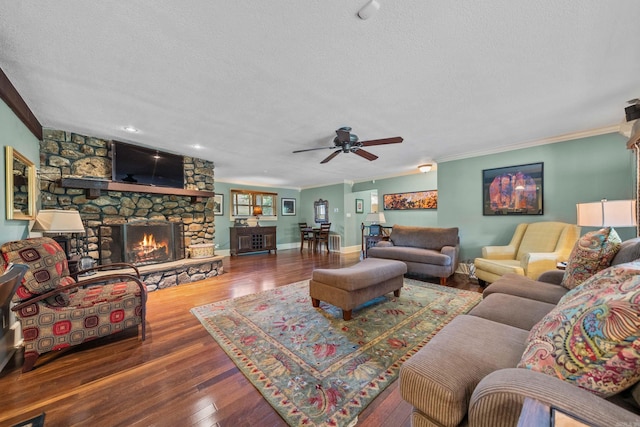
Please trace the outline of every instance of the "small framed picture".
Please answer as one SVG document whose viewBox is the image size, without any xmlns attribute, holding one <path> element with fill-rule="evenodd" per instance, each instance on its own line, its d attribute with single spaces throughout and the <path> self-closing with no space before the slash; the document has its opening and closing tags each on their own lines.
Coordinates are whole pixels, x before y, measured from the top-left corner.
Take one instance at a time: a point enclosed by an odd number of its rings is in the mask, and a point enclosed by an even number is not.
<svg viewBox="0 0 640 427">
<path fill-rule="evenodd" d="M 224 210 L 223 206 L 223 202 L 224 198 L 222 194 L 216 194 L 214 195 L 213 204 L 213 211 L 214 215 L 218 216 L 223 215 L 223 210 Z"/>
<path fill-rule="evenodd" d="M 282 198 L 281 201 L 281 211 L 283 216 L 295 216 L 296 214 L 296 199 L 292 198 Z"/>
<path fill-rule="evenodd" d="M 355 199 L 355 209 L 356 213 L 363 213 L 364 211 L 364 200 L 362 199 Z"/>
</svg>

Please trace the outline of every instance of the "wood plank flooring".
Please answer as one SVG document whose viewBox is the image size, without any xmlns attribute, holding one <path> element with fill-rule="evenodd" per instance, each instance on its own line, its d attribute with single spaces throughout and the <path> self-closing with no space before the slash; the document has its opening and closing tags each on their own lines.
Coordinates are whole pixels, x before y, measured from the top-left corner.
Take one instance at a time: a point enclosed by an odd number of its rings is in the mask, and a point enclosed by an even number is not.
<svg viewBox="0 0 640 427">
<path fill-rule="evenodd" d="M 286 426 L 285 422 L 250 383 L 189 311 L 192 307 L 273 288 L 309 278 L 313 269 L 345 267 L 357 263 L 359 254 L 314 253 L 294 249 L 280 251 L 276 254 L 257 254 L 226 258 L 223 264 L 226 274 L 199 282 L 156 291 L 149 294 L 147 317 L 147 340 L 141 343 L 135 329 L 68 349 L 41 356 L 33 371 L 21 374 L 21 358 L 19 354 L 0 374 L 0 426 L 11 425 L 45 412 L 47 427 L 70 426 Z M 396 381 L 359 415 L 359 426 L 410 426 L 410 406 L 400 398 Z M 464 275 L 455 275 L 449 285 L 457 288 L 480 291 L 476 281 L 470 281 Z M 439 280 L 422 278 L 435 284 Z"/>
</svg>

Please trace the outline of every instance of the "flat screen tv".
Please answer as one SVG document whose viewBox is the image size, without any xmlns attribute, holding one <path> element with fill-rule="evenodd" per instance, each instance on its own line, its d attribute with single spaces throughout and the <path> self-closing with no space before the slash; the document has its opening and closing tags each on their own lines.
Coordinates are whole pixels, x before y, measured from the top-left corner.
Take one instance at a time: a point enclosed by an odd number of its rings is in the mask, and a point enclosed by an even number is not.
<svg viewBox="0 0 640 427">
<path fill-rule="evenodd" d="M 184 188 L 184 173 L 183 156 L 168 153 L 140 146 L 114 141 L 112 145 L 112 181 L 136 184 L 177 188 Z"/>
</svg>

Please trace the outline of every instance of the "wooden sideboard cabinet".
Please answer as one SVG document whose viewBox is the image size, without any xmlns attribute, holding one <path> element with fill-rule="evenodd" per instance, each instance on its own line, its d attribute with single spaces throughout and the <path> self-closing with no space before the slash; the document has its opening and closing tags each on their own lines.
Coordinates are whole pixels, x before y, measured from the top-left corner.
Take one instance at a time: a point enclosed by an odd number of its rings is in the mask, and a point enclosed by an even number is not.
<svg viewBox="0 0 640 427">
<path fill-rule="evenodd" d="M 276 226 L 257 226 L 255 227 L 230 227 L 230 253 L 232 256 L 245 253 L 265 251 L 272 251 L 276 252 Z"/>
</svg>

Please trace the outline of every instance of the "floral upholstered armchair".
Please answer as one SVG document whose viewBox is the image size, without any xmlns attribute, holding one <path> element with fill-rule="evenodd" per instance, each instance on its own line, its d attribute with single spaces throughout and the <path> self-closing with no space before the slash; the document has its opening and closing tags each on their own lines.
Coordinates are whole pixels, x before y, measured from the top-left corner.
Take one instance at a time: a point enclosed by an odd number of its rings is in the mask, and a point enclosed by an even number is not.
<svg viewBox="0 0 640 427">
<path fill-rule="evenodd" d="M 42 237 L 4 243 L 0 249 L 4 262 L 3 270 L 10 264 L 26 264 L 29 268 L 13 298 L 15 305 L 12 309 L 21 323 L 25 349 L 23 372 L 31 370 L 40 354 L 62 349 L 121 331 L 130 327 L 141 325 L 141 339 L 145 340 L 145 309 L 147 294 L 146 288 L 139 278 L 138 271 L 134 268 L 137 276 L 115 272 L 89 279 L 78 281 L 69 272 L 66 255 L 62 248 L 52 238 Z M 110 266 L 99 266 L 88 270 L 103 270 Z M 76 273 L 81 274 L 87 270 Z"/>
</svg>

